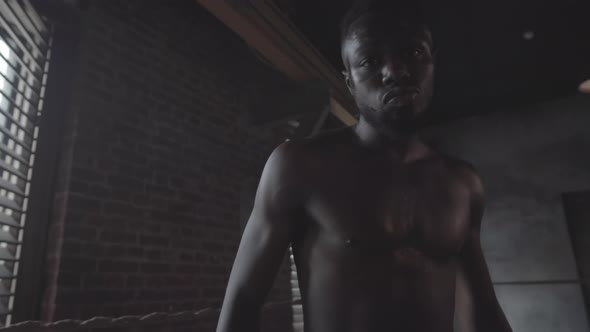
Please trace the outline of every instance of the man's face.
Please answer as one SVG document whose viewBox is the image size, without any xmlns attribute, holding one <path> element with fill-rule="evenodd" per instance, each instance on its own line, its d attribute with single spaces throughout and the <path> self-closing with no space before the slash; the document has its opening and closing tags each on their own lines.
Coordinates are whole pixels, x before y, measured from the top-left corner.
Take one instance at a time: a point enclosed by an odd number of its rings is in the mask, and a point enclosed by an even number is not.
<svg viewBox="0 0 590 332">
<path fill-rule="evenodd" d="M 384 15 L 366 14 L 354 22 L 347 37 L 342 41 L 342 56 L 346 69 L 345 73 L 347 85 L 358 106 L 362 116 L 372 124 L 383 129 L 398 131 L 414 131 L 417 117 L 427 108 L 432 97 L 433 71 L 432 39 L 429 32 L 426 28 L 389 19 Z"/>
</svg>

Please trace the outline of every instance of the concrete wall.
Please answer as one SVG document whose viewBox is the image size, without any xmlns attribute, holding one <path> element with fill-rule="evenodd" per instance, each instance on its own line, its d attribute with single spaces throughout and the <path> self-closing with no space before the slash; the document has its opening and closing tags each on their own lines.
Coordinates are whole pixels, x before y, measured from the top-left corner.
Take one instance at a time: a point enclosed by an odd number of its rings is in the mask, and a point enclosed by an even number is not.
<svg viewBox="0 0 590 332">
<path fill-rule="evenodd" d="M 588 317 L 590 317 L 590 190 L 569 193 L 564 196 L 564 207 L 568 224 L 569 232 L 571 236 L 575 255 L 582 284 L 582 288 L 585 300 Z"/>
<path fill-rule="evenodd" d="M 440 149 L 471 162 L 478 168 L 487 190 L 487 209 L 484 217 L 482 233 L 482 244 L 499 299 L 515 331 L 524 332 L 585 332 L 589 331 L 577 270 L 562 204 L 561 193 L 590 189 L 590 97 L 578 95 L 563 100 L 532 106 L 524 110 L 508 110 L 484 116 L 470 118 L 428 129 L 424 136 Z"/>
</svg>

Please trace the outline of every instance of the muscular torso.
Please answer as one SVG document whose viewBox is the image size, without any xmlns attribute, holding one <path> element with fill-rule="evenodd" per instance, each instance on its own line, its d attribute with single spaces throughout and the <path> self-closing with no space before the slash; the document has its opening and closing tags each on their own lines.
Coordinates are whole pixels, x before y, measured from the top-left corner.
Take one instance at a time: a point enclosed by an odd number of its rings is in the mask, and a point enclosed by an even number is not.
<svg viewBox="0 0 590 332">
<path fill-rule="evenodd" d="M 432 155 L 405 163 L 392 161 L 382 154 L 364 150 L 350 143 L 345 131 L 323 142 L 319 140 L 310 142 L 304 147 L 305 161 L 301 169 L 302 183 L 307 189 L 304 212 L 293 246 L 304 307 L 305 332 L 332 332 L 431 331 L 444 332 L 453 330 L 456 258 L 469 228 L 469 189 L 456 171 L 453 162 L 440 156 Z"/>
</svg>

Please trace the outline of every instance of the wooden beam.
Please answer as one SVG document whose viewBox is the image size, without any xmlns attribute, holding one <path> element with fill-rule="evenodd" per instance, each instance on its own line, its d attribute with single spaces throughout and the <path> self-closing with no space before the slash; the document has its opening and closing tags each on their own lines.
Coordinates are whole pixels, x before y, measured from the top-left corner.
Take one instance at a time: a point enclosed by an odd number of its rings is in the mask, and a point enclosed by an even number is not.
<svg viewBox="0 0 590 332">
<path fill-rule="evenodd" d="M 357 119 L 342 106 L 342 104 L 332 97 L 330 100 L 330 109 L 331 113 L 347 126 L 351 126 L 357 123 Z"/>
<path fill-rule="evenodd" d="M 237 1 L 213 0 L 196 0 L 210 12 L 241 37 L 246 43 L 269 61 L 278 69 L 291 78 L 297 80 L 302 80 L 311 77 L 310 73 L 305 71 L 303 67 L 286 54 L 285 50 L 275 43 L 272 38 L 272 34 L 264 30 L 262 19 L 257 15 L 246 1 L 241 2 Z"/>
<path fill-rule="evenodd" d="M 315 79 L 320 79 L 328 83 L 330 89 L 337 100 L 339 106 L 331 108 L 333 114 L 347 125 L 355 118 L 351 113 L 354 107 L 341 75 L 307 39 L 272 1 L 268 0 L 197 0 L 200 4 L 236 33 L 252 48 L 288 77 L 296 81 Z"/>
</svg>

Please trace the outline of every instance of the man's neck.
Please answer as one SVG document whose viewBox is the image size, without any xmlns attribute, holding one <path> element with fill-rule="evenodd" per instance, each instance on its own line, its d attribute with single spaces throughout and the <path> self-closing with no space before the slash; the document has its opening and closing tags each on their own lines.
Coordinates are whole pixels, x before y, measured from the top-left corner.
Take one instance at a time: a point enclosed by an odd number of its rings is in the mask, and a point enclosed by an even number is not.
<svg viewBox="0 0 590 332">
<path fill-rule="evenodd" d="M 426 151 L 427 147 L 422 144 L 416 134 L 412 133 L 407 133 L 395 132 L 393 129 L 389 130 L 380 130 L 372 125 L 361 116 L 359 122 L 352 128 L 360 145 L 371 150 L 381 151 L 393 159 L 402 162 L 407 162 L 420 159 L 419 155 L 423 155 Z"/>
</svg>

